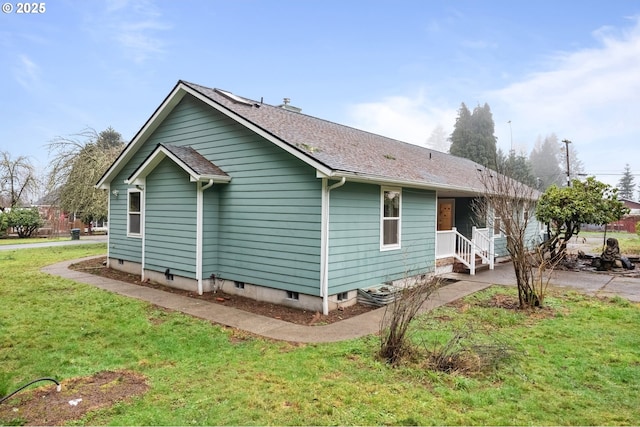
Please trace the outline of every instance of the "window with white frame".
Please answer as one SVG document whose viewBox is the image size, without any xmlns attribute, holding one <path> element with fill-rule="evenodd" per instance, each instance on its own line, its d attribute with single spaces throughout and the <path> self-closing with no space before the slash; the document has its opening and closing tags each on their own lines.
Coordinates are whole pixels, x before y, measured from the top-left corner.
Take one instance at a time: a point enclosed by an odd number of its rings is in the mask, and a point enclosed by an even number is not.
<svg viewBox="0 0 640 427">
<path fill-rule="evenodd" d="M 141 236 L 142 218 L 142 192 L 135 189 L 131 189 L 128 193 L 128 206 L 127 227 L 127 231 L 129 236 Z"/>
<path fill-rule="evenodd" d="M 401 238 L 401 190 L 394 188 L 382 188 L 381 195 L 382 199 L 381 204 L 382 215 L 381 216 L 381 250 L 387 250 L 400 248 Z"/>
</svg>

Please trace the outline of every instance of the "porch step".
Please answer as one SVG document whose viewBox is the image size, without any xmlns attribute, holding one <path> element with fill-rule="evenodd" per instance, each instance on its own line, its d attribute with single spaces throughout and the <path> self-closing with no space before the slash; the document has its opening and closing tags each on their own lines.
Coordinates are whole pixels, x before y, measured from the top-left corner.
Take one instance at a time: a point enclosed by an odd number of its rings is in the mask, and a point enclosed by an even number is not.
<svg viewBox="0 0 640 427">
<path fill-rule="evenodd" d="M 461 262 L 456 260 L 453 265 L 453 273 L 459 273 L 470 274 L 470 269 L 466 265 Z M 477 255 L 475 262 L 475 267 L 476 273 L 490 269 L 489 264 L 482 264 L 482 259 Z"/>
</svg>

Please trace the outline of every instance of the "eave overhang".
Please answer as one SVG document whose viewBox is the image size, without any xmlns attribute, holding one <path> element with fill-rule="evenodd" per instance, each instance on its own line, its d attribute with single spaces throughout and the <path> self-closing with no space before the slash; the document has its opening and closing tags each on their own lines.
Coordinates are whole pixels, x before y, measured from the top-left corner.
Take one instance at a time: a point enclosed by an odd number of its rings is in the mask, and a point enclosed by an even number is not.
<svg viewBox="0 0 640 427">
<path fill-rule="evenodd" d="M 211 173 L 202 173 L 197 171 L 190 165 L 170 151 L 170 149 L 162 145 L 158 145 L 157 147 L 137 169 L 132 174 L 129 178 L 124 181 L 127 185 L 142 185 L 146 177 L 166 158 L 168 158 L 188 174 L 191 182 L 202 182 L 227 183 L 231 181 L 231 177 L 225 173 L 221 171 L 215 174 Z"/>
</svg>

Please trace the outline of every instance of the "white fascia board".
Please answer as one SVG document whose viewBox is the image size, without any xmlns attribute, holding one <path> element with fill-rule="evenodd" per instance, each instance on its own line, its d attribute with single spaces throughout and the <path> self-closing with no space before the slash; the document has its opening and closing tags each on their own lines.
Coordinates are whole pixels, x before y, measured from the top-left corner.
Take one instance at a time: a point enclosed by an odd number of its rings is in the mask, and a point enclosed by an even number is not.
<svg viewBox="0 0 640 427">
<path fill-rule="evenodd" d="M 200 181 L 207 182 L 211 180 L 215 183 L 229 183 L 232 177 L 215 175 L 205 175 L 199 174 L 163 146 L 159 146 L 138 169 L 136 169 L 129 179 L 125 180 L 125 184 L 130 184 L 132 185 L 139 184 L 141 179 L 145 178 L 166 158 L 170 159 L 183 170 L 188 174 L 191 182 L 196 182 Z"/>
<path fill-rule="evenodd" d="M 245 127 L 249 129 L 300 160 L 301 160 L 317 170 L 327 175 L 331 175 L 332 170 L 323 164 L 293 148 L 283 141 L 275 137 L 259 127 L 232 111 L 213 101 L 199 92 L 198 92 L 184 85 L 183 89 L 190 94 Z"/>
<path fill-rule="evenodd" d="M 134 137 L 117 159 L 105 173 L 95 187 L 102 189 L 106 188 L 105 183 L 111 182 L 115 177 L 130 160 L 139 148 L 156 129 L 182 99 L 186 93 L 181 82 L 173 90 L 165 99 Z"/>
</svg>

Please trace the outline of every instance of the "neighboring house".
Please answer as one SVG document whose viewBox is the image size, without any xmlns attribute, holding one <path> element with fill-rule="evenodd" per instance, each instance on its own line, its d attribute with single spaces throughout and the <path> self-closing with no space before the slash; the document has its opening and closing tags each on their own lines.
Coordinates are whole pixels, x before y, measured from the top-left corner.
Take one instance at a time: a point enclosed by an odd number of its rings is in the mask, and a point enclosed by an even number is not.
<svg viewBox="0 0 640 427">
<path fill-rule="evenodd" d="M 36 207 L 44 221 L 44 225 L 38 231 L 38 235 L 43 236 L 58 236 L 63 234 L 68 235 L 70 228 L 68 216 L 59 206 L 58 201 L 58 194 L 55 192 L 46 195 L 37 200 L 32 206 Z"/>
<path fill-rule="evenodd" d="M 308 116 L 289 104 L 274 106 L 219 90 L 180 81 L 96 185 L 109 191 L 109 231 L 108 262 L 111 267 L 140 274 L 146 279 L 200 293 L 222 288 L 226 292 L 327 313 L 339 306 L 355 303 L 358 289 L 436 273 L 436 259 L 439 271 L 450 270 L 454 257 L 465 259 L 459 251 L 466 237 L 477 241 L 471 248 L 484 248 L 485 263 L 505 254 L 503 235 L 496 241 L 490 228 L 475 229 L 470 203 L 484 191 L 476 175 L 482 167 L 472 161 Z M 476 249 L 466 260 L 473 267 Z M 534 224 L 532 234 L 537 236 L 538 230 Z"/>
<path fill-rule="evenodd" d="M 626 207 L 630 209 L 630 212 L 618 221 L 610 224 L 606 227 L 610 230 L 621 231 L 625 231 L 631 233 L 636 233 L 636 225 L 639 220 L 640 222 L 640 202 L 635 201 L 627 199 L 620 199 Z"/>
</svg>

